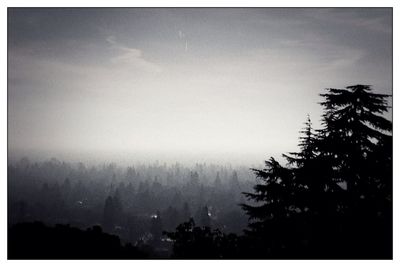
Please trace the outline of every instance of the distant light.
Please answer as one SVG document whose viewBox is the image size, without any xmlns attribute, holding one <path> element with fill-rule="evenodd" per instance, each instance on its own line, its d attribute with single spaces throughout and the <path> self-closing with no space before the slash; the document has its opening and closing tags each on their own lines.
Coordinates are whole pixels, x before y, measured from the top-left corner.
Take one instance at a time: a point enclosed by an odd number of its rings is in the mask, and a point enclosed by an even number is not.
<svg viewBox="0 0 400 267">
<path fill-rule="evenodd" d="M 347 190 L 347 182 L 345 181 L 341 181 L 343 182 L 338 182 L 337 185 L 344 190 Z"/>
</svg>

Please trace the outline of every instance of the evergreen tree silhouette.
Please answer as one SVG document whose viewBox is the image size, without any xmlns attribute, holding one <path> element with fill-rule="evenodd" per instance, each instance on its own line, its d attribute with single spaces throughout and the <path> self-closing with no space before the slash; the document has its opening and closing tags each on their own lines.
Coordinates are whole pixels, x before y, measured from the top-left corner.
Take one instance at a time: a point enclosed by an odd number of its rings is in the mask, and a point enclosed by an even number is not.
<svg viewBox="0 0 400 267">
<path fill-rule="evenodd" d="M 376 142 L 382 143 L 391 137 L 386 133 L 391 131 L 392 126 L 390 121 L 378 115 L 388 111 L 387 99 L 388 95 L 378 94 L 372 93 L 369 85 L 355 85 L 340 89 L 329 88 L 327 94 L 321 94 L 326 100 L 321 103 L 325 111 L 323 117 L 324 128 L 319 131 L 321 136 L 320 141 L 318 144 L 321 155 L 329 159 L 334 169 L 334 178 L 336 182 L 346 182 L 348 192 L 362 194 L 362 190 L 366 186 L 369 169 L 367 164 L 368 154 L 373 152 L 376 148 Z"/>
<path fill-rule="evenodd" d="M 302 167 L 308 164 L 311 160 L 315 158 L 315 147 L 316 137 L 314 132 L 313 132 L 311 120 L 309 115 L 307 115 L 307 119 L 305 123 L 305 128 L 299 132 L 303 135 L 299 137 L 299 141 L 300 152 L 290 152 L 289 155 L 283 154 L 290 165 L 294 164 L 298 167 Z"/>
<path fill-rule="evenodd" d="M 330 193 L 331 215 L 336 213 L 335 224 L 342 228 L 335 232 L 336 238 L 343 237 L 349 242 L 344 243 L 342 247 L 352 249 L 355 256 L 362 255 L 381 257 L 386 257 L 390 254 L 391 240 L 391 187 L 392 173 L 391 138 L 392 123 L 381 115 L 389 109 L 387 99 L 389 95 L 372 93 L 369 85 L 355 85 L 340 89 L 329 88 L 327 94 L 320 94 L 326 99 L 322 103 L 324 110 L 323 120 L 324 128 L 318 132 L 320 136 L 316 146 L 320 153 L 319 157 L 330 163 L 325 172 L 333 183 L 327 186 Z M 342 252 L 346 258 L 347 252 Z"/>
<path fill-rule="evenodd" d="M 249 230 L 245 231 L 253 248 L 255 257 L 268 257 L 357 258 L 390 258 L 392 233 L 391 219 L 392 165 L 392 138 L 390 134 L 392 127 L 391 122 L 380 115 L 388 111 L 387 95 L 372 93 L 369 85 L 355 85 L 340 89 L 329 88 L 327 94 L 320 94 L 326 100 L 320 104 L 324 107 L 323 127 L 314 133 L 309 117 L 300 139 L 300 151 L 283 155 L 288 162 L 288 167 L 283 167 L 273 158 L 265 162 L 265 169 L 252 169 L 260 181 L 254 188 L 254 193 L 243 193 L 247 198 L 257 203 L 256 205 L 242 204 L 243 208 L 249 216 Z"/>
<path fill-rule="evenodd" d="M 109 195 L 105 201 L 103 216 L 103 226 L 106 231 L 110 231 L 113 230 L 115 223 L 116 218 L 116 214 L 114 202 L 113 198 L 110 196 Z"/>
<path fill-rule="evenodd" d="M 249 222 L 248 229 L 244 231 L 249 239 L 249 244 L 252 248 L 252 256 L 258 258 L 281 257 L 284 252 L 288 245 L 288 241 L 296 238 L 293 236 L 295 229 L 289 224 L 297 214 L 296 199 L 296 186 L 293 173 L 290 169 L 280 165 L 272 156 L 268 161 L 265 161 L 265 168 L 260 170 L 256 169 L 252 169 L 259 180 L 259 183 L 255 185 L 253 193 L 243 192 L 247 199 L 259 203 L 255 205 L 241 204 L 241 206 L 249 217 Z"/>
</svg>

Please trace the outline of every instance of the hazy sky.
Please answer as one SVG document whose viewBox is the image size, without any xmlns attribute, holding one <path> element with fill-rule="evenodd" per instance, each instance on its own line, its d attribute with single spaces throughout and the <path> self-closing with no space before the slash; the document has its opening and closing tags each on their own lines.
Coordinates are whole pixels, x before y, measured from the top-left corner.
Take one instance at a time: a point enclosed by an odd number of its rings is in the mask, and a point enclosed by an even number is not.
<svg viewBox="0 0 400 267">
<path fill-rule="evenodd" d="M 296 150 L 300 130 L 309 113 L 316 127 L 322 111 L 318 103 L 321 99 L 318 95 L 327 87 L 342 87 L 356 83 L 371 84 L 376 91 L 392 94 L 392 10 L 372 8 L 306 9 L 249 8 L 143 9 L 36 9 L 8 9 L 8 138 L 9 152 L 27 151 L 50 151 L 55 156 L 65 153 L 129 153 L 155 160 L 161 157 L 178 159 L 192 157 L 197 160 L 212 160 L 221 158 L 225 161 L 261 162 L 266 157 Z"/>
</svg>

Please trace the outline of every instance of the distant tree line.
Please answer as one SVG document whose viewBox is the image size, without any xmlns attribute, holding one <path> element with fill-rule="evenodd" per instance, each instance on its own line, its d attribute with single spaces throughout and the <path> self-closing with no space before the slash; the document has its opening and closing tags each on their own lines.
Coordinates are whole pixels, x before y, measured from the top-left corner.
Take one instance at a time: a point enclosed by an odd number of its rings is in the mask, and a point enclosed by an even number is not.
<svg viewBox="0 0 400 267">
<path fill-rule="evenodd" d="M 162 231 L 172 231 L 181 223 L 193 217 L 199 226 L 211 226 L 219 228 L 223 231 L 240 233 L 245 226 L 247 221 L 245 214 L 237 204 L 243 200 L 240 192 L 245 189 L 250 189 L 254 184 L 248 172 L 248 168 L 224 166 L 209 164 L 195 164 L 189 167 L 178 164 L 139 164 L 122 167 L 112 164 L 89 166 L 82 164 L 72 164 L 53 159 L 43 162 L 32 162 L 25 157 L 19 161 L 8 165 L 8 222 L 10 230 L 17 223 L 42 222 L 49 227 L 56 225 L 68 225 L 84 230 L 94 225 L 100 227 L 106 233 L 119 236 L 122 244 L 130 243 L 142 250 L 148 251 L 150 247 L 152 252 L 148 254 L 152 257 L 166 257 L 170 254 L 172 241 L 162 235 Z"/>
</svg>

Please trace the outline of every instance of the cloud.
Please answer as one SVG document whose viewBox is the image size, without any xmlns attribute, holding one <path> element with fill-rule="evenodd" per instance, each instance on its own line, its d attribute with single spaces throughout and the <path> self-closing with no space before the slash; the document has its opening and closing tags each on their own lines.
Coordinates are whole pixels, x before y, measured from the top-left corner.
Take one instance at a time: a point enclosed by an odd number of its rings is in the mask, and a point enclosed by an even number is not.
<svg viewBox="0 0 400 267">
<path fill-rule="evenodd" d="M 111 49 L 114 51 L 115 55 L 111 57 L 110 62 L 115 65 L 122 65 L 125 67 L 131 67 L 145 71 L 158 73 L 162 71 L 161 67 L 158 65 L 143 58 L 143 54 L 142 50 L 135 48 L 131 48 L 124 45 L 118 44 L 114 36 L 110 36 L 105 40 L 111 45 Z"/>
</svg>

